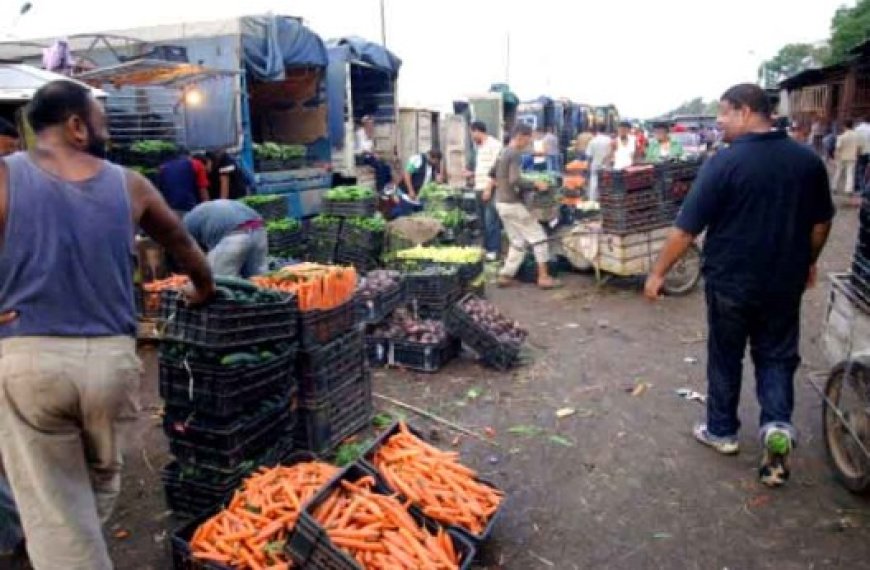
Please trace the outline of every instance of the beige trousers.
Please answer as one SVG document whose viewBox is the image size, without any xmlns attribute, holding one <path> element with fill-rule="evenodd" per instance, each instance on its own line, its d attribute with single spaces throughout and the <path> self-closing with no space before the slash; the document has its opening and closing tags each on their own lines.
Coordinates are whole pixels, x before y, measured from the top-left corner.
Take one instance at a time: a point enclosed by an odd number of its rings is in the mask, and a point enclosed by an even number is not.
<svg viewBox="0 0 870 570">
<path fill-rule="evenodd" d="M 91 339 L 32 337 L 0 340 L 0 449 L 12 489 L 20 511 L 29 557 L 35 570 L 106 570 L 112 568 L 101 526 L 109 517 L 120 490 L 122 433 L 138 413 L 141 364 L 136 354 L 135 340 L 127 337 L 95 338 Z"/>
<path fill-rule="evenodd" d="M 835 172 L 832 181 L 832 191 L 838 191 L 842 179 L 845 174 L 845 184 L 844 193 L 854 193 L 855 176 L 857 167 L 857 160 L 844 160 L 838 159 L 836 162 Z"/>
<path fill-rule="evenodd" d="M 535 258 L 537 263 L 546 263 L 549 259 L 547 237 L 538 220 L 533 217 L 525 205 L 520 203 L 496 203 L 496 208 L 501 219 L 510 244 L 504 266 L 499 274 L 506 277 L 514 277 L 522 264 L 525 256 L 527 246 L 532 245 Z"/>
</svg>

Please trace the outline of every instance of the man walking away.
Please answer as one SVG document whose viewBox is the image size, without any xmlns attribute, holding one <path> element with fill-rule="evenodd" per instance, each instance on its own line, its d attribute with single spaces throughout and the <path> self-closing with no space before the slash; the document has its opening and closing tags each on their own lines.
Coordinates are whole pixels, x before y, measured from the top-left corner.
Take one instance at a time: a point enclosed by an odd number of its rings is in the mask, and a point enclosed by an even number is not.
<svg viewBox="0 0 870 570">
<path fill-rule="evenodd" d="M 866 186 L 865 182 L 866 178 L 868 164 L 870 164 L 870 123 L 867 118 L 863 118 L 855 130 L 861 137 L 862 144 L 859 157 L 856 178 L 856 191 L 863 195 L 866 190 Z"/>
<path fill-rule="evenodd" d="M 254 210 L 238 201 L 219 199 L 200 204 L 184 217 L 184 225 L 187 230 L 207 252 L 208 260 L 214 274 L 247 278 L 267 272 L 268 241 L 263 218 Z"/>
<path fill-rule="evenodd" d="M 144 177 L 103 160 L 107 135 L 105 112 L 86 87 L 64 80 L 49 83 L 34 94 L 27 116 L 36 136 L 35 149 L 0 160 L 0 236 L 5 236 L 0 255 L 0 451 L 25 529 L 28 553 L 35 570 L 107 570 L 112 568 L 100 523 L 109 518 L 120 489 L 122 429 L 138 412 L 140 369 L 135 340 L 137 326 L 133 295 L 133 240 L 137 225 L 168 250 L 195 285 L 187 292 L 190 303 L 204 303 L 215 289 L 205 257 L 152 185 Z"/>
<path fill-rule="evenodd" d="M 718 120 L 731 147 L 718 152 L 706 162 L 646 283 L 645 293 L 650 300 L 659 297 L 666 274 L 698 235 L 706 230 L 704 271 L 708 314 L 707 420 L 694 428 L 696 439 L 724 454 L 738 453 L 738 413 L 744 354 L 748 341 L 756 373 L 756 392 L 761 407 L 760 436 L 765 451 L 759 473 L 762 482 L 773 487 L 784 484 L 789 475 L 788 456 L 797 439 L 791 422 L 794 403 L 794 375 L 799 363 L 800 302 L 805 288 L 815 280 L 815 265 L 827 239 L 834 213 L 825 166 L 812 150 L 790 139 L 783 131 L 771 131 L 770 104 L 763 90 L 755 84 L 743 84 L 732 87 L 721 96 Z"/>
<path fill-rule="evenodd" d="M 599 130 L 597 126 L 592 129 L 594 137 L 590 140 L 586 150 L 590 162 L 589 167 L 589 186 L 588 199 L 593 202 L 598 201 L 598 174 L 600 170 L 604 168 L 611 153 L 612 145 L 612 139 L 606 134 Z"/>
<path fill-rule="evenodd" d="M 176 156 L 160 166 L 158 174 L 158 187 L 165 200 L 180 217 L 195 207 L 197 203 L 209 201 L 208 186 L 203 187 L 192 159 L 186 149 L 180 149 Z"/>
<path fill-rule="evenodd" d="M 476 150 L 476 157 L 474 173 L 474 186 L 479 202 L 484 231 L 484 245 L 487 261 L 496 261 L 501 249 L 501 223 L 496 210 L 493 194 L 494 183 L 489 174 L 493 168 L 503 145 L 494 137 L 488 134 L 485 123 L 476 120 L 471 126 L 471 134 Z"/>
<path fill-rule="evenodd" d="M 521 174 L 522 155 L 532 139 L 532 130 L 527 124 L 519 124 L 514 129 L 509 145 L 501 153 L 493 170 L 496 186 L 496 208 L 505 228 L 510 243 L 510 247 L 504 266 L 499 274 L 498 285 L 503 288 L 514 283 L 514 277 L 525 259 L 526 247 L 532 246 L 538 269 L 538 286 L 543 289 L 552 289 L 562 285 L 549 275 L 548 267 L 549 255 L 546 235 L 537 219 L 531 215 L 524 202 L 524 193 L 538 190 L 542 191 L 547 189 L 547 184 L 543 182 L 531 184 L 523 180 Z"/>
<path fill-rule="evenodd" d="M 834 178 L 831 187 L 832 193 L 839 190 L 841 180 L 845 173 L 845 185 L 844 192 L 850 195 L 854 194 L 856 169 L 858 158 L 862 151 L 863 145 L 862 136 L 853 129 L 854 124 L 852 120 L 845 120 L 844 125 L 844 132 L 837 137 L 834 155 L 836 163 Z"/>
</svg>

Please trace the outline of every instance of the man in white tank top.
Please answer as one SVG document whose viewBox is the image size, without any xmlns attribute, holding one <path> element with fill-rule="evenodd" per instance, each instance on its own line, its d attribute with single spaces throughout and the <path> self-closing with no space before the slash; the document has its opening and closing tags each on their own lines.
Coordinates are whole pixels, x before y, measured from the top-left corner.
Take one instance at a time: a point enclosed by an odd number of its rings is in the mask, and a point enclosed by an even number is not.
<svg viewBox="0 0 870 570">
<path fill-rule="evenodd" d="M 629 122 L 621 122 L 618 128 L 618 135 L 614 141 L 613 152 L 613 168 L 616 170 L 622 170 L 632 165 L 637 151 L 637 142 L 634 136 L 630 134 L 631 126 Z"/>
</svg>

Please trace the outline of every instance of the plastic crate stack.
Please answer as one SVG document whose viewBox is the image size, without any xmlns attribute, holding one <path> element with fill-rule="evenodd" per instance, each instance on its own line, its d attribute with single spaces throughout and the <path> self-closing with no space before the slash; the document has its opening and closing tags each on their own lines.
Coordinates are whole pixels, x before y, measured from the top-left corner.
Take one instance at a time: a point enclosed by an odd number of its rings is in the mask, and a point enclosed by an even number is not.
<svg viewBox="0 0 870 570">
<path fill-rule="evenodd" d="M 480 360 L 486 365 L 501 370 L 507 370 L 519 364 L 520 352 L 528 334 L 519 324 L 506 316 L 492 304 L 473 294 L 469 294 L 453 305 L 445 317 L 445 325 L 449 333 L 455 336 L 479 356 Z"/>
<path fill-rule="evenodd" d="M 352 298 L 334 309 L 301 311 L 299 318 L 300 349 L 296 363 L 296 373 L 299 379 L 299 421 L 295 434 L 297 448 L 320 454 L 332 449 L 367 425 L 373 415 L 372 382 L 366 361 L 366 348 L 364 332 L 359 324 L 356 299 Z"/>
<path fill-rule="evenodd" d="M 859 234 L 852 265 L 851 280 L 853 290 L 864 303 L 870 304 L 870 200 L 864 199 L 859 212 Z"/>
<path fill-rule="evenodd" d="M 381 367 L 388 364 L 388 356 L 389 344 L 385 337 L 373 334 L 376 328 L 392 315 L 395 310 L 407 304 L 406 289 L 402 273 L 392 270 L 377 270 L 369 273 L 361 282 L 357 295 L 357 308 L 359 319 L 365 329 L 366 354 L 368 365 L 372 367 Z"/>
<path fill-rule="evenodd" d="M 328 264 L 334 263 L 341 227 L 341 219 L 334 216 L 321 215 L 316 217 L 311 220 L 306 237 L 307 260 L 314 262 Z"/>
<path fill-rule="evenodd" d="M 658 182 L 662 197 L 662 202 L 665 213 L 670 219 L 675 219 L 684 200 L 690 191 L 702 164 L 701 159 L 689 159 L 691 160 L 671 161 L 662 163 L 656 166 Z"/>
<path fill-rule="evenodd" d="M 337 264 L 352 266 L 356 268 L 358 272 L 363 273 L 376 269 L 379 265 L 384 243 L 384 221 L 378 216 L 374 215 L 369 217 L 352 216 L 343 218 L 335 254 L 335 260 Z"/>
<path fill-rule="evenodd" d="M 661 191 L 657 183 L 656 168 L 651 165 L 632 167 L 623 170 L 604 170 L 599 173 L 600 204 L 604 232 L 621 235 L 667 226 L 672 221 L 663 207 Z"/>
<path fill-rule="evenodd" d="M 293 370 L 296 354 L 297 310 L 295 297 L 260 291 L 249 285 L 221 286 L 216 300 L 201 308 L 188 308 L 176 291 L 163 291 L 160 316 L 163 329 L 159 355 L 159 392 L 165 403 L 164 428 L 174 460 L 164 468 L 162 476 L 168 507 L 181 517 L 195 517 L 226 500 L 246 473 L 257 466 L 276 462 L 293 449 L 293 428 L 297 420 L 297 385 Z"/>
</svg>

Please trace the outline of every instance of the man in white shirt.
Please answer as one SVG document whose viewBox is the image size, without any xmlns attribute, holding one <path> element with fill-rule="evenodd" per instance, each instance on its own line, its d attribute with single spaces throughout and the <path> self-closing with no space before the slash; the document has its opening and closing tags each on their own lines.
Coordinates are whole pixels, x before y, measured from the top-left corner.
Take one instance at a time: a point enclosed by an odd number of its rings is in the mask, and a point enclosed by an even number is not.
<svg viewBox="0 0 870 570">
<path fill-rule="evenodd" d="M 618 127 L 618 135 L 613 142 L 613 170 L 622 170 L 630 166 L 634 163 L 635 156 L 637 152 L 637 144 L 636 139 L 631 133 L 631 124 L 627 122 L 621 122 Z"/>
<path fill-rule="evenodd" d="M 392 170 L 388 164 L 377 157 L 375 153 L 374 136 L 374 130 L 375 124 L 374 120 L 371 116 L 365 115 L 360 121 L 360 126 L 355 132 L 355 142 L 354 153 L 357 157 L 357 164 L 369 166 L 375 171 L 376 185 L 378 191 L 382 190 L 386 185 L 392 181 Z"/>
<path fill-rule="evenodd" d="M 863 195 L 866 190 L 866 186 L 865 182 L 867 167 L 870 162 L 870 122 L 867 121 L 867 118 L 862 118 L 855 130 L 862 138 L 862 147 L 859 158 L 857 173 L 858 178 L 856 184 L 858 189 Z"/>
<path fill-rule="evenodd" d="M 601 132 L 597 126 L 592 128 L 593 137 L 587 146 L 586 153 L 590 162 L 589 167 L 589 186 L 588 199 L 593 202 L 598 200 L 597 184 L 598 180 L 598 171 L 604 167 L 611 153 L 612 145 L 612 138 L 605 133 Z"/>
<path fill-rule="evenodd" d="M 858 158 L 862 151 L 864 143 L 862 137 L 853 129 L 853 120 L 845 120 L 844 125 L 844 132 L 837 137 L 835 149 L 836 170 L 832 182 L 832 191 L 837 191 L 844 173 L 845 175 L 845 186 L 844 190 L 846 194 L 853 194 L 855 189 L 855 175 Z"/>
<path fill-rule="evenodd" d="M 480 205 L 479 209 L 484 231 L 484 245 L 487 261 L 496 261 L 501 249 L 501 223 L 492 197 L 494 182 L 490 175 L 503 146 L 496 138 L 488 134 L 486 124 L 480 121 L 474 121 L 471 126 L 471 136 L 476 148 L 476 155 L 474 173 L 474 187 Z"/>
</svg>

